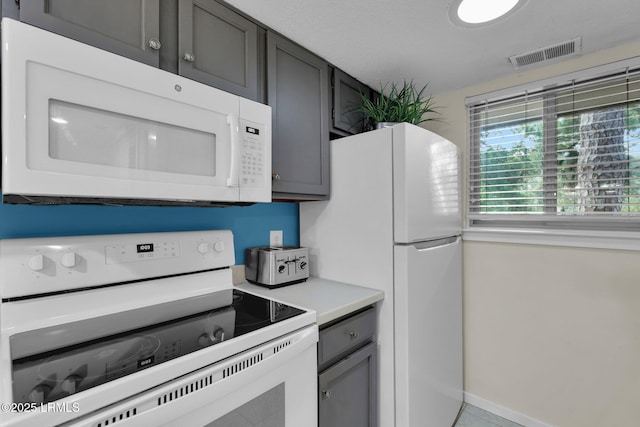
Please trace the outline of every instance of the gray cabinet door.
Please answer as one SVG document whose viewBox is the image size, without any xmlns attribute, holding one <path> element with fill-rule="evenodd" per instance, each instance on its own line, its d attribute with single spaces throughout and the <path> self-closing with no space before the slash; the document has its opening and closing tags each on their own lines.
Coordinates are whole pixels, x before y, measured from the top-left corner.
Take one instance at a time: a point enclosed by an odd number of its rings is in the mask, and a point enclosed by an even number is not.
<svg viewBox="0 0 640 427">
<path fill-rule="evenodd" d="M 267 32 L 267 92 L 268 104 L 272 107 L 273 121 L 273 168 L 274 180 L 273 184 L 274 198 L 278 199 L 295 198 L 326 198 L 329 193 L 329 170 L 328 75 L 328 64 L 322 59 L 290 41 L 272 32 Z"/>
<path fill-rule="evenodd" d="M 370 97 L 370 89 L 365 85 L 338 69 L 334 69 L 332 81 L 333 96 L 332 111 L 332 132 L 342 135 L 346 135 L 360 133 L 363 131 L 363 113 L 356 111 L 362 103 L 360 93 Z"/>
<path fill-rule="evenodd" d="M 159 37 L 159 0 L 30 0 L 20 2 L 20 20 L 81 42 L 157 67 L 159 63 L 159 50 L 161 41 Z"/>
<path fill-rule="evenodd" d="M 213 0 L 179 0 L 178 41 L 178 71 L 180 75 L 249 99 L 259 100 L 258 75 L 258 29 L 257 25 Z"/>
<path fill-rule="evenodd" d="M 318 380 L 319 394 L 319 427 L 377 427 L 377 358 L 376 343 L 372 342 L 360 350 L 353 353 L 338 363 L 321 373 Z"/>
</svg>

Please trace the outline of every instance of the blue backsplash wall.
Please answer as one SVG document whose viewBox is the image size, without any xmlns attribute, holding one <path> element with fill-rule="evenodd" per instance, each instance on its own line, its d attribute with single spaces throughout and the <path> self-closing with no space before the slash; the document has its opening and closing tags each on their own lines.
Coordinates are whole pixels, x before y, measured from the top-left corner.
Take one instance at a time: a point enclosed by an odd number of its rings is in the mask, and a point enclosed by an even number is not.
<svg viewBox="0 0 640 427">
<path fill-rule="evenodd" d="M 236 264 L 244 264 L 244 250 L 249 247 L 269 245 L 269 230 L 283 230 L 284 245 L 299 245 L 299 212 L 297 203 L 267 203 L 243 207 L 213 208 L 125 206 L 126 207 L 69 205 L 57 206 L 37 206 L 0 204 L 0 239 L 13 238 L 102 234 L 199 230 L 208 229 L 231 229 L 234 235 Z"/>
</svg>

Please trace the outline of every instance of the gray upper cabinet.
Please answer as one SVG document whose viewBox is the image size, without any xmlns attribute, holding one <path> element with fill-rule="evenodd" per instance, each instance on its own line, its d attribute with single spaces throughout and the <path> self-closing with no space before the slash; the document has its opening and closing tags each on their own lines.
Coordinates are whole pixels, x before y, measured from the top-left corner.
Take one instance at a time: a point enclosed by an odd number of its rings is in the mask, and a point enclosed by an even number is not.
<svg viewBox="0 0 640 427">
<path fill-rule="evenodd" d="M 20 20 L 53 32 L 156 67 L 159 65 L 159 51 L 161 44 L 159 33 L 159 0 L 39 0 L 20 1 L 19 16 Z"/>
<path fill-rule="evenodd" d="M 270 104 L 273 114 L 273 145 L 272 149 L 273 195 L 274 200 L 319 200 L 328 198 L 330 193 L 329 172 L 329 138 L 362 132 L 361 114 L 352 111 L 360 101 L 359 92 L 369 93 L 370 89 L 338 69 L 331 71 L 327 62 L 288 39 L 261 27 L 257 23 L 218 0 L 22 0 L 0 0 L 2 14 L 99 48 L 157 67 L 246 98 Z"/>
<path fill-rule="evenodd" d="M 53 32 L 114 53 L 176 73 L 208 85 L 254 100 L 263 101 L 264 96 L 262 88 L 264 70 L 260 64 L 262 56 L 258 49 L 264 49 L 264 42 L 260 45 L 259 37 L 264 35 L 254 23 L 214 0 L 31 0 L 20 2 L 18 11 L 20 20 Z M 8 16 L 13 16 L 13 10 L 2 11 Z"/>
<path fill-rule="evenodd" d="M 347 135 L 359 133 L 363 132 L 363 114 L 357 110 L 361 104 L 361 99 L 360 92 L 370 98 L 370 88 L 338 69 L 333 69 L 332 82 L 332 132 L 341 135 Z"/>
<path fill-rule="evenodd" d="M 246 98 L 260 101 L 259 78 L 258 29 L 257 25 L 217 2 L 213 0 L 178 0 L 178 73 L 183 76 Z"/>
<path fill-rule="evenodd" d="M 273 121 L 273 197 L 278 200 L 287 199 L 310 200 L 327 198 L 329 194 L 329 128 L 328 113 L 329 109 L 328 68 L 327 62 L 287 39 L 268 31 L 267 36 L 267 92 L 268 104 L 272 107 Z"/>
</svg>

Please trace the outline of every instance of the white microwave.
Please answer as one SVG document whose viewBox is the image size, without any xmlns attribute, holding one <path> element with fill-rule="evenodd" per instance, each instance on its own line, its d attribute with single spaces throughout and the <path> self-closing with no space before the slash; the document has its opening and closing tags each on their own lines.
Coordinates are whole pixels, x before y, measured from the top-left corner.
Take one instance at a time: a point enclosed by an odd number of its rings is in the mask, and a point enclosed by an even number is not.
<svg viewBox="0 0 640 427">
<path fill-rule="evenodd" d="M 2 195 L 5 203 L 89 203 L 167 205 L 212 205 L 232 203 L 271 202 L 271 108 L 170 73 L 10 19 L 2 19 Z"/>
</svg>

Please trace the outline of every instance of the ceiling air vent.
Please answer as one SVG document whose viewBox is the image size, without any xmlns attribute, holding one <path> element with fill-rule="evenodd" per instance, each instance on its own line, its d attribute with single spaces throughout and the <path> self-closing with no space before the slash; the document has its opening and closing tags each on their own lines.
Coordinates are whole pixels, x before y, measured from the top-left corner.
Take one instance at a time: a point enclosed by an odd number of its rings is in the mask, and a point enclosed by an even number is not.
<svg viewBox="0 0 640 427">
<path fill-rule="evenodd" d="M 581 36 L 573 39 L 542 48 L 522 54 L 509 57 L 509 60 L 516 70 L 521 67 L 552 60 L 558 58 L 578 54 L 581 49 Z"/>
</svg>

